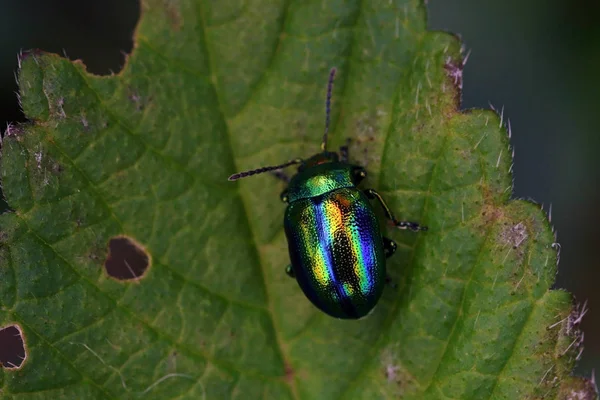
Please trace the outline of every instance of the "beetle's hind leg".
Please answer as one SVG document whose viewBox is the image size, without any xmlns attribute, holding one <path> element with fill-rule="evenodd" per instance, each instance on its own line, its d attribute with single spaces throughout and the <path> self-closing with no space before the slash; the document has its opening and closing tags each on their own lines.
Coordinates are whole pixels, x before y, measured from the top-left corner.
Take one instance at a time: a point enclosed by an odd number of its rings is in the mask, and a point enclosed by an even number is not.
<svg viewBox="0 0 600 400">
<path fill-rule="evenodd" d="M 390 257 L 395 253 L 397 248 L 397 244 L 392 240 L 386 237 L 383 237 L 383 243 L 384 251 L 386 258 Z"/>
<path fill-rule="evenodd" d="M 382 237 L 383 243 L 384 251 L 386 258 L 392 257 L 391 256 L 396 252 L 397 248 L 397 244 L 392 240 L 386 237 Z M 391 285 L 395 288 L 397 286 L 392 280 L 390 276 L 386 274 L 385 281 L 386 284 L 390 284 Z"/>
<path fill-rule="evenodd" d="M 426 231 L 428 228 L 424 226 L 420 226 L 418 223 L 406 221 L 398 221 L 393 214 L 379 193 L 372 189 L 366 189 L 364 192 L 369 199 L 376 199 L 380 204 L 384 210 L 386 216 L 394 225 L 396 227 L 400 229 L 409 229 L 413 231 Z"/>
<path fill-rule="evenodd" d="M 389 285 L 394 289 L 398 287 L 398 284 L 395 282 L 393 280 L 389 275 L 386 275 L 385 280 L 385 284 Z"/>
<path fill-rule="evenodd" d="M 287 265 L 285 269 L 286 274 L 290 277 L 293 278 L 295 278 L 295 274 L 291 265 Z"/>
</svg>

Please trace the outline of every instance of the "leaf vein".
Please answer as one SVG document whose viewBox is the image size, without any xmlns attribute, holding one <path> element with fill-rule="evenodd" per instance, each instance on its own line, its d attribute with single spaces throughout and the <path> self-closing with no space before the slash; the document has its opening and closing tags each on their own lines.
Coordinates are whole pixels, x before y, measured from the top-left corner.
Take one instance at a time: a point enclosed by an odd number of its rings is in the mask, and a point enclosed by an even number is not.
<svg viewBox="0 0 600 400">
<path fill-rule="evenodd" d="M 20 322 L 30 331 L 36 335 L 38 339 L 55 352 L 59 357 L 63 359 L 66 364 L 76 373 L 82 378 L 87 379 L 94 386 L 100 391 L 104 393 L 108 398 L 113 398 L 103 387 L 89 376 L 86 375 L 71 362 L 70 360 L 42 335 L 35 329 L 31 326 L 24 322 L 24 318 L 19 318 Z M 16 312 L 15 315 L 19 315 Z M 55 389 L 54 387 L 49 389 Z M 38 391 L 41 392 L 42 390 Z"/>
<path fill-rule="evenodd" d="M 284 6 L 282 11 L 282 15 L 276 42 L 273 47 L 273 50 L 266 65 L 261 74 L 250 89 L 250 93 L 246 101 L 240 105 L 237 111 L 231 116 L 232 118 L 241 113 L 248 106 L 259 89 L 265 84 L 268 73 L 271 71 L 282 41 L 282 37 L 285 31 L 286 21 L 289 16 L 289 8 L 292 0 L 285 0 Z"/>
<path fill-rule="evenodd" d="M 244 370 L 239 369 L 236 365 L 226 361 L 221 361 L 205 352 L 199 352 L 191 349 L 186 345 L 176 342 L 173 338 L 158 330 L 150 323 L 140 316 L 134 311 L 129 309 L 121 304 L 115 299 L 104 292 L 86 277 L 80 274 L 78 270 L 61 254 L 58 252 L 41 237 L 28 225 L 26 221 L 21 218 L 22 222 L 37 239 L 60 259 L 77 274 L 79 275 L 81 279 L 111 302 L 118 308 L 128 315 L 132 320 L 136 320 L 143 324 L 146 329 L 172 346 L 181 349 L 181 353 L 186 353 L 194 357 L 204 359 L 225 370 L 233 371 L 262 379 L 267 381 L 274 380 L 278 381 L 279 377 L 267 375 L 257 370 L 248 369 Z M 244 304 L 242 306 L 251 308 L 256 306 Z"/>
<path fill-rule="evenodd" d="M 454 320 L 450 334 L 445 342 L 444 349 L 439 359 L 438 364 L 434 373 L 431 377 L 430 381 L 424 392 L 428 392 L 430 388 L 432 388 L 441 369 L 444 360 L 451 348 L 451 344 L 457 338 L 458 334 L 457 328 L 458 324 L 465 312 L 465 306 L 467 298 L 466 294 L 468 289 L 473 282 L 474 273 L 480 263 L 481 258 L 484 253 L 492 232 L 492 226 L 488 227 L 488 228 L 471 271 L 468 279 L 462 291 L 461 298 L 461 302 L 459 306 L 459 311 Z"/>
</svg>

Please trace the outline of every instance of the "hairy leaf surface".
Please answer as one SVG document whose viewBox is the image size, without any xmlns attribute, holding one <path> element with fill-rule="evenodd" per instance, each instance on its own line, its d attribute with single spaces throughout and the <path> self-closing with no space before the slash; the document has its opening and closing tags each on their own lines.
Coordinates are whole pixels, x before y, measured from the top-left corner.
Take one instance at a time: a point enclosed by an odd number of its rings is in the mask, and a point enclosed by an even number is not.
<svg viewBox="0 0 600 400">
<path fill-rule="evenodd" d="M 7 399 L 59 398 L 80 399 L 139 398 L 174 399 L 476 399 L 565 398 L 579 390 L 593 396 L 590 384 L 567 377 L 580 345 L 576 331 L 579 322 L 566 292 L 551 290 L 558 260 L 552 230 L 540 206 L 512 199 L 511 152 L 504 122 L 494 111 L 458 111 L 463 68 L 459 41 L 451 34 L 427 31 L 424 5 L 419 1 L 272 1 L 144 0 L 133 51 L 120 74 L 102 77 L 89 74 L 82 63 L 43 53 L 24 53 L 19 74 L 21 102 L 30 123 L 9 128 L 2 147 L 1 180 L 11 212 L 0 215 L 0 327 L 18 332 L 24 343 L 24 361 L 4 363 L 0 373 L 0 396 Z M 229 174 L 317 153 L 324 124 L 326 74 L 333 65 L 339 69 L 333 95 L 331 149 L 351 139 L 350 160 L 366 167 L 370 175 L 363 186 L 380 190 L 398 217 L 430 226 L 426 233 L 385 230 L 400 246 L 386 268 L 392 280 L 373 314 L 359 321 L 337 321 L 317 311 L 284 272 L 288 259 L 282 223 L 281 183 L 267 174 L 229 183 Z M 121 278 L 114 278 L 105 264 L 128 266 Z"/>
</svg>

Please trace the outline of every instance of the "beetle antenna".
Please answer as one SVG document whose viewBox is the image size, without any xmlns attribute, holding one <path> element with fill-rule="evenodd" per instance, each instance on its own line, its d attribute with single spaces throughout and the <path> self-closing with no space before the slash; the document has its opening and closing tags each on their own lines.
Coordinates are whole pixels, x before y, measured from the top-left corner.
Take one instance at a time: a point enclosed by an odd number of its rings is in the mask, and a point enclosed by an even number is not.
<svg viewBox="0 0 600 400">
<path fill-rule="evenodd" d="M 294 159 L 280 165 L 264 167 L 259 168 L 254 170 L 246 171 L 238 173 L 232 175 L 227 179 L 230 181 L 234 181 L 246 177 L 274 170 L 282 169 L 291 165 L 302 163 L 304 161 L 301 159 Z"/>
<path fill-rule="evenodd" d="M 326 151 L 327 140 L 330 122 L 330 110 L 332 93 L 334 80 L 336 72 L 336 68 L 334 66 L 330 71 L 327 89 L 326 102 L 326 112 L 325 129 L 321 146 L 321 151 Z"/>
</svg>

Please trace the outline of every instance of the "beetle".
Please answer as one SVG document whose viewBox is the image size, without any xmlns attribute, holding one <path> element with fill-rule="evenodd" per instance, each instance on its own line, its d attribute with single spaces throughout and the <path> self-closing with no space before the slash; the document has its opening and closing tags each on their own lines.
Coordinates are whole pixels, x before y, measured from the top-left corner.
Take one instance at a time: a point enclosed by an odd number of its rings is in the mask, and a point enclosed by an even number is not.
<svg viewBox="0 0 600 400">
<path fill-rule="evenodd" d="M 342 319 L 359 319 L 372 311 L 381 297 L 386 279 L 386 259 L 393 255 L 397 247 L 394 241 L 382 235 L 380 227 L 370 200 L 376 200 L 382 207 L 386 217 L 397 228 L 424 232 L 427 228 L 417 223 L 397 220 L 379 193 L 372 189 L 361 190 L 356 186 L 368 176 L 364 168 L 348 162 L 348 145 L 341 147 L 339 153 L 327 151 L 327 139 L 330 121 L 331 98 L 336 69 L 331 68 L 327 87 L 325 128 L 320 152 L 307 159 L 295 159 L 279 165 L 264 167 L 231 175 L 230 181 L 270 171 L 289 184 L 280 197 L 287 205 L 284 217 L 284 226 L 291 264 L 286 267 L 287 274 L 295 278 L 307 298 L 319 309 L 330 316 Z M 296 174 L 290 179 L 280 170 L 291 165 L 299 165 Z"/>
</svg>

